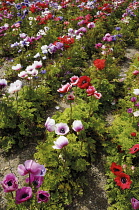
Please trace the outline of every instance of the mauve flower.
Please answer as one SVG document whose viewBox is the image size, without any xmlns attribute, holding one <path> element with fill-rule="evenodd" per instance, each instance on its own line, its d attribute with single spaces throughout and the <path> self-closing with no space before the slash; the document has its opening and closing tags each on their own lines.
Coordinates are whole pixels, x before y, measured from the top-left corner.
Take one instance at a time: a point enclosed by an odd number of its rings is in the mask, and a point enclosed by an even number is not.
<svg viewBox="0 0 139 210">
<path fill-rule="evenodd" d="M 132 113 L 133 111 L 133 109 L 132 108 L 128 108 L 127 111 L 128 113 Z"/>
<path fill-rule="evenodd" d="M 10 173 L 8 174 L 4 177 L 3 181 L 0 182 L 4 190 L 4 192 L 9 192 L 16 191 L 18 189 L 18 185 L 17 182 L 18 184 L 18 179 L 17 178 L 14 174 Z"/>
<path fill-rule="evenodd" d="M 139 151 L 139 144 L 135 144 L 132 148 L 128 149 L 131 151 L 128 153 L 134 154 Z"/>
<path fill-rule="evenodd" d="M 41 175 L 42 173 L 43 170 L 44 172 L 44 166 L 39 164 L 32 160 L 27 160 L 24 162 L 24 166 L 23 164 L 18 165 L 18 173 L 22 176 L 26 175 L 26 174 L 30 173 L 34 175 Z"/>
<path fill-rule="evenodd" d="M 87 24 L 87 27 L 90 28 L 94 28 L 95 27 L 95 23 L 93 22 L 91 22 Z"/>
<path fill-rule="evenodd" d="M 135 210 L 139 209 L 139 201 L 137 199 L 133 198 L 132 197 L 131 202 L 132 208 Z"/>
<path fill-rule="evenodd" d="M 131 102 L 136 102 L 137 98 L 135 97 L 131 97 L 130 101 L 131 99 Z"/>
<path fill-rule="evenodd" d="M 68 83 L 64 85 L 62 85 L 62 87 L 57 90 L 58 92 L 63 93 L 67 93 L 72 87 L 73 86 L 69 83 Z"/>
<path fill-rule="evenodd" d="M 21 89 L 22 85 L 22 82 L 20 80 L 17 80 L 13 83 L 11 83 L 8 91 L 9 93 L 13 93 L 17 92 Z"/>
<path fill-rule="evenodd" d="M 38 203 L 45 202 L 45 203 L 48 202 L 48 201 L 50 197 L 50 194 L 46 191 L 40 190 L 38 191 L 37 192 L 37 201 Z"/>
<path fill-rule="evenodd" d="M 139 89 L 134 89 L 133 93 L 136 95 L 139 95 Z"/>
<path fill-rule="evenodd" d="M 45 123 L 45 126 L 48 131 L 51 132 L 55 130 L 55 120 L 50 118 L 51 117 L 48 117 Z"/>
<path fill-rule="evenodd" d="M 69 128 L 67 124 L 65 123 L 57 123 L 55 126 L 55 133 L 58 135 L 64 135 L 68 133 L 69 132 Z"/>
<path fill-rule="evenodd" d="M 44 180 L 44 176 L 35 176 L 32 174 L 30 174 L 30 178 L 29 176 L 26 180 L 27 183 L 31 183 L 35 186 L 33 187 L 39 188 L 42 184 Z"/>
<path fill-rule="evenodd" d="M 4 88 L 6 85 L 7 87 L 7 80 L 3 79 L 0 79 L 0 90 Z"/>
<path fill-rule="evenodd" d="M 69 142 L 68 143 L 68 139 L 64 136 L 60 136 L 55 142 L 54 140 L 54 143 L 56 145 L 52 146 L 54 149 L 61 149 L 65 146 L 67 146 Z"/>
<path fill-rule="evenodd" d="M 119 31 L 120 29 L 121 31 L 121 27 L 115 27 L 115 30 Z"/>
<path fill-rule="evenodd" d="M 112 41 L 112 36 L 108 33 L 104 35 L 106 36 L 103 37 L 103 41 L 108 41 L 108 42 Z"/>
<path fill-rule="evenodd" d="M 96 50 L 97 49 L 101 47 L 102 47 L 102 43 L 98 43 L 96 44 L 95 45 Z"/>
<path fill-rule="evenodd" d="M 19 188 L 16 192 L 16 194 L 15 201 L 16 199 L 16 204 L 19 204 L 28 200 L 32 197 L 32 188 L 30 187 L 24 187 L 20 189 Z"/>
<path fill-rule="evenodd" d="M 135 105 L 138 109 L 139 107 L 139 103 L 138 101 Z"/>
<path fill-rule="evenodd" d="M 89 86 L 87 90 L 86 89 L 87 96 L 89 96 L 94 95 L 94 94 L 96 90 L 94 86 Z"/>
<path fill-rule="evenodd" d="M 84 129 L 84 127 L 81 121 L 79 120 L 74 120 L 73 125 L 72 123 L 72 128 L 75 132 L 79 132 Z"/>
</svg>

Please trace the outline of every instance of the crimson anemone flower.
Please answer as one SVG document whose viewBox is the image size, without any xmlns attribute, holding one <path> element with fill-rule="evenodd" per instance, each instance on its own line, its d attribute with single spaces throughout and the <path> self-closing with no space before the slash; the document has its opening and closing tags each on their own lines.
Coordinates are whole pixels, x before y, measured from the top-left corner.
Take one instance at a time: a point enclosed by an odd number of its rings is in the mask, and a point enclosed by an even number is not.
<svg viewBox="0 0 139 210">
<path fill-rule="evenodd" d="M 4 192 L 9 192 L 16 191 L 18 189 L 18 185 L 17 182 L 18 184 L 18 179 L 17 178 L 14 174 L 10 173 L 6 175 L 1 183 L 2 186 L 4 190 Z"/>
<path fill-rule="evenodd" d="M 121 187 L 121 189 L 129 189 L 132 182 L 130 179 L 130 176 L 124 173 L 120 172 L 119 171 L 118 176 L 113 180 L 116 182 L 117 186 Z"/>
<path fill-rule="evenodd" d="M 139 144 L 135 144 L 132 148 L 128 149 L 131 151 L 128 153 L 134 154 L 139 151 Z"/>
<path fill-rule="evenodd" d="M 106 61 L 105 59 L 96 59 L 96 61 L 95 59 L 93 63 L 97 69 L 100 70 L 104 69 Z"/>
<path fill-rule="evenodd" d="M 89 86 L 86 91 L 88 97 L 89 96 L 94 95 L 94 94 L 96 90 L 94 86 Z"/>
<path fill-rule="evenodd" d="M 18 173 L 22 176 L 26 175 L 26 174 L 30 173 L 34 175 L 44 176 L 44 175 L 46 171 L 45 167 L 44 166 L 39 164 L 32 160 L 27 160 L 24 162 L 24 166 L 23 164 L 18 165 Z"/>
<path fill-rule="evenodd" d="M 54 143 L 56 145 L 52 146 L 54 149 L 61 149 L 65 146 L 67 146 L 69 142 L 68 143 L 68 139 L 64 136 L 60 136 L 55 142 L 54 140 Z"/>
<path fill-rule="evenodd" d="M 82 76 L 80 77 L 79 78 L 79 82 L 78 80 L 77 86 L 82 89 L 86 89 L 90 86 L 91 86 L 90 80 L 91 81 L 90 77 L 86 76 Z"/>
<path fill-rule="evenodd" d="M 55 126 L 55 133 L 58 135 L 64 135 L 68 133 L 69 132 L 69 128 L 67 124 L 65 123 L 57 123 Z"/>
<path fill-rule="evenodd" d="M 135 137 L 137 135 L 136 132 L 132 132 L 131 135 L 133 137 Z"/>
<path fill-rule="evenodd" d="M 119 165 L 118 165 L 114 162 L 113 161 L 110 168 L 111 172 L 115 175 L 118 175 L 120 173 L 118 172 L 123 172 L 123 168 Z"/>
<path fill-rule="evenodd" d="M 133 198 L 132 197 L 131 202 L 132 208 L 135 210 L 139 209 L 139 201 L 137 199 Z"/>
<path fill-rule="evenodd" d="M 19 188 L 16 192 L 16 194 L 15 201 L 16 199 L 16 204 L 19 204 L 28 200 L 32 197 L 32 188 L 30 187 L 24 187 L 20 189 Z"/>
<path fill-rule="evenodd" d="M 75 132 L 79 132 L 84 129 L 84 127 L 81 121 L 79 120 L 74 120 L 73 125 L 72 123 L 72 128 Z"/>
<path fill-rule="evenodd" d="M 49 198 L 50 198 L 50 194 L 46 191 L 39 190 L 38 192 L 37 190 L 37 201 L 38 203 L 45 202 L 45 203 L 48 202 Z"/>
</svg>

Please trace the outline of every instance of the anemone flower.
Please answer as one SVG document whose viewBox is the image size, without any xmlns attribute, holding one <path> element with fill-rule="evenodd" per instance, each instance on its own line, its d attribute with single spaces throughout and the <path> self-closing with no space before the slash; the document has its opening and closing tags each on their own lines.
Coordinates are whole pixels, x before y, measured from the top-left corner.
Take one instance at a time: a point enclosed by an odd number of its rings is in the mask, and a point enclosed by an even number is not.
<svg viewBox="0 0 139 210">
<path fill-rule="evenodd" d="M 4 192 L 9 192 L 16 191 L 18 189 L 18 185 L 17 182 L 18 184 L 18 179 L 17 178 L 14 174 L 10 173 L 6 175 L 1 183 L 2 186 L 4 190 Z"/>
<path fill-rule="evenodd" d="M 32 183 L 33 184 L 35 188 L 39 188 L 42 184 L 44 180 L 44 176 L 35 176 L 32 174 L 30 174 L 30 178 L 29 176 L 26 180 L 27 183 Z"/>
<path fill-rule="evenodd" d="M 44 202 L 44 203 L 48 202 L 48 201 L 50 197 L 50 194 L 46 191 L 40 190 L 38 191 L 37 192 L 37 202 L 39 203 Z"/>
<path fill-rule="evenodd" d="M 129 189 L 132 182 L 130 179 L 130 176 L 126 174 L 121 172 L 122 173 L 118 173 L 118 175 L 114 180 L 119 187 L 124 190 L 125 189 Z"/>
<path fill-rule="evenodd" d="M 136 112 L 133 112 L 134 117 L 138 117 L 139 115 L 139 111 L 134 111 Z"/>
<path fill-rule="evenodd" d="M 79 77 L 74 75 L 74 77 L 73 75 L 70 79 L 72 85 L 77 85 L 78 81 L 79 81 Z"/>
<path fill-rule="evenodd" d="M 24 202 L 28 200 L 32 197 L 32 188 L 30 187 L 24 187 L 20 189 L 19 188 L 16 192 L 16 195 L 15 200 L 16 200 L 16 204 L 19 204 Z"/>
<path fill-rule="evenodd" d="M 63 93 L 67 93 L 72 87 L 73 86 L 69 83 L 68 83 L 64 85 L 62 85 L 62 87 L 57 90 L 58 92 Z"/>
<path fill-rule="evenodd" d="M 138 152 L 139 150 L 139 144 L 135 144 L 132 148 L 128 149 L 131 151 L 128 153 L 134 154 Z"/>
<path fill-rule="evenodd" d="M 16 71 L 20 70 L 22 68 L 21 64 L 17 64 L 16 66 L 12 66 L 12 69 Z"/>
<path fill-rule="evenodd" d="M 45 123 L 45 126 L 48 131 L 51 132 L 55 130 L 55 120 L 50 118 L 51 117 L 48 117 Z"/>
<path fill-rule="evenodd" d="M 69 132 L 69 128 L 67 124 L 65 123 L 57 123 L 55 126 L 55 133 L 58 135 L 65 135 Z"/>
<path fill-rule="evenodd" d="M 55 141 L 54 142 L 55 145 L 51 147 L 53 147 L 55 149 L 61 149 L 66 146 L 69 144 L 67 143 L 69 143 L 67 138 L 63 136 L 61 136 Z"/>
<path fill-rule="evenodd" d="M 7 86 L 7 80 L 3 79 L 0 79 L 0 90 Z"/>
<path fill-rule="evenodd" d="M 135 210 L 139 209 L 139 200 L 138 200 L 134 198 L 132 198 L 131 201 L 132 208 Z"/>
<path fill-rule="evenodd" d="M 94 95 L 94 94 L 96 90 L 94 86 L 89 86 L 86 91 L 88 97 L 89 96 Z"/>
<path fill-rule="evenodd" d="M 26 174 L 30 173 L 34 175 L 43 175 L 44 177 L 44 172 L 45 174 L 46 170 L 44 166 L 39 164 L 32 160 L 27 160 L 24 162 L 24 166 L 23 164 L 18 165 L 18 173 L 22 176 L 26 175 Z"/>
<path fill-rule="evenodd" d="M 87 76 L 82 76 L 80 77 L 79 78 L 79 82 L 78 80 L 77 86 L 82 89 L 87 89 L 90 85 L 91 87 L 91 82 L 90 84 L 91 78 Z"/>
<path fill-rule="evenodd" d="M 123 172 L 123 170 L 122 166 L 118 165 L 114 162 L 113 161 L 110 168 L 111 172 L 115 175 L 118 175 L 120 173 L 118 172 Z"/>
<path fill-rule="evenodd" d="M 79 120 L 74 120 L 73 125 L 72 123 L 72 128 L 75 132 L 79 132 L 84 129 L 84 127 L 81 121 Z"/>
<path fill-rule="evenodd" d="M 136 95 L 139 95 L 139 89 L 134 89 L 133 93 Z"/>
<path fill-rule="evenodd" d="M 22 85 L 22 82 L 20 80 L 17 80 L 13 83 L 11 83 L 8 91 L 9 93 L 13 93 L 17 92 L 21 89 Z"/>
</svg>

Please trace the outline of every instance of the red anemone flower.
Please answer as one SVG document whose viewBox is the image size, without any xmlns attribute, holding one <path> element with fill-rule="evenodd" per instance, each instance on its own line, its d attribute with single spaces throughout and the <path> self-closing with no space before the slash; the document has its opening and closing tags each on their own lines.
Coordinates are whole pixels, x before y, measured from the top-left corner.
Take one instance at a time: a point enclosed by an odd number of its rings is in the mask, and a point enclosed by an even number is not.
<svg viewBox="0 0 139 210">
<path fill-rule="evenodd" d="M 79 78 L 79 82 L 78 80 L 77 86 L 82 89 L 86 89 L 90 86 L 91 86 L 90 80 L 91 81 L 90 77 L 86 76 L 82 76 L 80 77 Z"/>
<path fill-rule="evenodd" d="M 135 137 L 137 135 L 136 132 L 132 132 L 131 135 L 133 137 Z"/>
<path fill-rule="evenodd" d="M 115 175 L 117 175 L 122 172 L 123 172 L 123 168 L 119 165 L 118 165 L 114 162 L 113 161 L 110 168 L 111 172 Z"/>
<path fill-rule="evenodd" d="M 135 144 L 132 148 L 128 149 L 131 151 L 128 153 L 134 154 L 139 151 L 139 144 Z"/>
<path fill-rule="evenodd" d="M 93 63 L 97 69 L 100 70 L 104 69 L 106 60 L 104 59 L 96 59 L 96 61 L 95 59 Z"/>
<path fill-rule="evenodd" d="M 118 186 L 122 189 L 129 189 L 132 182 L 130 179 L 130 176 L 126 174 L 121 172 L 122 173 L 117 174 L 119 175 L 113 180 L 116 182 L 117 186 Z"/>
</svg>

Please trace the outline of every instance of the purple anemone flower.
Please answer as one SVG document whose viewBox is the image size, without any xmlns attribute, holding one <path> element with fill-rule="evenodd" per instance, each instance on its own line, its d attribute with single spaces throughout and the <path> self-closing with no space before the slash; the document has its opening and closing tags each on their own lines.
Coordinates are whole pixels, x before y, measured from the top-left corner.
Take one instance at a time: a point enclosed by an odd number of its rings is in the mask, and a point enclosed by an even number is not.
<svg viewBox="0 0 139 210">
<path fill-rule="evenodd" d="M 51 147 L 53 147 L 55 149 L 62 149 L 63 147 L 68 145 L 68 143 L 69 143 L 67 138 L 63 136 L 61 136 L 55 141 L 54 142 L 55 145 Z"/>
<path fill-rule="evenodd" d="M 32 197 L 32 188 L 30 187 L 24 187 L 20 189 L 19 188 L 16 192 L 16 194 L 15 201 L 16 199 L 16 204 L 19 204 L 28 200 Z"/>
<path fill-rule="evenodd" d="M 72 129 L 76 132 L 78 132 L 84 129 L 82 122 L 79 120 L 74 120 L 73 124 L 72 125 Z"/>
<path fill-rule="evenodd" d="M 50 198 L 50 194 L 46 191 L 39 190 L 38 192 L 37 190 L 37 201 L 38 203 L 45 202 L 45 203 L 48 202 L 49 198 Z"/>
<path fill-rule="evenodd" d="M 68 133 L 69 132 L 69 128 L 67 124 L 65 123 L 59 123 L 55 125 L 55 133 L 58 135 L 64 135 Z"/>
<path fill-rule="evenodd" d="M 135 97 L 131 97 L 130 101 L 131 99 L 131 102 L 136 102 L 137 98 Z"/>
<path fill-rule="evenodd" d="M 7 87 L 7 81 L 4 79 L 0 79 L 0 90 L 3 89 L 6 85 Z"/>
<path fill-rule="evenodd" d="M 32 183 L 33 184 L 35 188 L 39 188 L 42 184 L 44 180 L 44 177 L 42 176 L 35 176 L 32 174 L 29 175 L 31 176 L 26 179 L 27 184 L 28 183 Z"/>
<path fill-rule="evenodd" d="M 24 162 L 24 166 L 23 164 L 18 165 L 18 173 L 22 176 L 26 175 L 26 174 L 30 173 L 34 175 L 40 175 L 38 176 L 42 175 L 42 176 L 44 175 L 44 171 L 46 171 L 44 166 L 39 164 L 32 160 L 27 160 Z"/>
<path fill-rule="evenodd" d="M 132 197 L 131 202 L 132 207 L 134 210 L 139 209 L 139 201 L 137 199 L 133 198 Z"/>
<path fill-rule="evenodd" d="M 133 113 L 133 109 L 132 108 L 128 108 L 130 109 L 127 109 L 128 114 L 129 113 Z"/>
<path fill-rule="evenodd" d="M 18 184 L 18 179 L 17 178 L 14 174 L 10 173 L 6 175 L 1 183 L 2 186 L 4 190 L 4 192 L 9 192 L 16 191 L 18 189 L 18 185 L 17 182 Z"/>
</svg>

